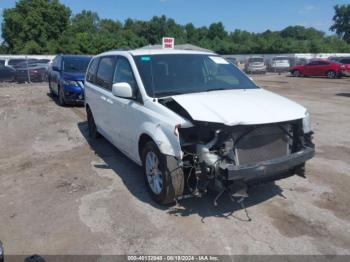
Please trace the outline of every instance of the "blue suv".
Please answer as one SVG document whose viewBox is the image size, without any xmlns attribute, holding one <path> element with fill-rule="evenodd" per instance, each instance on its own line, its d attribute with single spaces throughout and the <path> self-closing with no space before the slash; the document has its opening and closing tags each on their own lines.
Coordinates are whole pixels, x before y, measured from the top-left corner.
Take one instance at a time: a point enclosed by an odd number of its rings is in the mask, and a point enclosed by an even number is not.
<svg viewBox="0 0 350 262">
<path fill-rule="evenodd" d="M 48 73 L 48 79 L 50 92 L 52 96 L 57 96 L 59 105 L 63 106 L 67 104 L 80 104 L 84 102 L 84 82 L 86 70 L 92 57 L 83 55 L 57 55 L 53 61 L 51 68 Z"/>
</svg>

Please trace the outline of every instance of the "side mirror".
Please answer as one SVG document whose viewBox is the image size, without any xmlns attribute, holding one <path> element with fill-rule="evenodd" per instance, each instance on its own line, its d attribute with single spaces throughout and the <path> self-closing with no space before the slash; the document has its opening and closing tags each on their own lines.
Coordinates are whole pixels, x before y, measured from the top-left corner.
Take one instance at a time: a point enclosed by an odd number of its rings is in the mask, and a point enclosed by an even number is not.
<svg viewBox="0 0 350 262">
<path fill-rule="evenodd" d="M 54 71 L 60 71 L 60 70 L 57 66 L 53 66 L 52 69 Z"/>
<path fill-rule="evenodd" d="M 121 82 L 113 84 L 112 89 L 112 94 L 117 97 L 128 98 L 132 98 L 133 96 L 133 92 L 132 88 L 129 83 L 124 82 Z"/>
</svg>

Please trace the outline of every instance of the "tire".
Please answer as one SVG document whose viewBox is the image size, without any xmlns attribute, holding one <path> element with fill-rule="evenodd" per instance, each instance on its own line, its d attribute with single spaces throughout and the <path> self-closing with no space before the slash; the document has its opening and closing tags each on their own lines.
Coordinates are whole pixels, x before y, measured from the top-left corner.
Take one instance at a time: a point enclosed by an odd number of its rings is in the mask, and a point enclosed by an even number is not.
<svg viewBox="0 0 350 262">
<path fill-rule="evenodd" d="M 51 97 L 55 97 L 55 95 L 52 88 L 50 79 L 48 82 L 50 95 Z"/>
<path fill-rule="evenodd" d="M 163 205 L 170 204 L 175 202 L 177 197 L 182 196 L 184 191 L 184 176 L 182 168 L 179 167 L 176 159 L 172 156 L 167 156 L 162 154 L 159 150 L 156 144 L 152 141 L 147 143 L 143 148 L 142 153 L 142 163 L 145 181 L 148 190 L 155 202 Z"/>
<path fill-rule="evenodd" d="M 58 87 L 58 100 L 57 100 L 59 105 L 63 107 L 66 105 L 66 104 L 64 100 L 64 96 L 63 89 L 60 87 Z"/>
<path fill-rule="evenodd" d="M 301 76 L 301 72 L 298 70 L 294 70 L 292 73 L 293 76 L 296 77 L 300 77 Z"/>
<path fill-rule="evenodd" d="M 0 240 L 0 262 L 4 262 L 4 248 L 2 243 Z"/>
<path fill-rule="evenodd" d="M 88 130 L 88 134 L 90 138 L 94 140 L 100 138 L 101 136 L 97 129 L 92 113 L 90 109 L 88 107 L 87 109 L 87 114 Z"/>
<path fill-rule="evenodd" d="M 334 70 L 329 70 L 326 74 L 327 78 L 332 79 L 338 78 L 337 77 L 337 72 L 333 71 Z"/>
</svg>

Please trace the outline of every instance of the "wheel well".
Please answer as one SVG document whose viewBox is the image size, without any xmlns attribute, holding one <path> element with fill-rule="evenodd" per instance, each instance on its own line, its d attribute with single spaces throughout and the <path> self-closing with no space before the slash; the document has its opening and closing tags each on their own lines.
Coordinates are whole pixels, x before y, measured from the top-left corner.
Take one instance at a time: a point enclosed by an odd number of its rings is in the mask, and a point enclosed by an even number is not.
<svg viewBox="0 0 350 262">
<path fill-rule="evenodd" d="M 86 104 L 85 107 L 86 108 L 86 112 L 90 112 L 89 111 L 91 112 L 89 104 Z"/>
<path fill-rule="evenodd" d="M 138 145 L 138 150 L 140 158 L 140 159 L 142 158 L 141 153 L 142 153 L 142 149 L 146 143 L 147 143 L 151 141 L 153 141 L 153 140 L 150 136 L 146 134 L 142 134 L 140 137 Z"/>
</svg>

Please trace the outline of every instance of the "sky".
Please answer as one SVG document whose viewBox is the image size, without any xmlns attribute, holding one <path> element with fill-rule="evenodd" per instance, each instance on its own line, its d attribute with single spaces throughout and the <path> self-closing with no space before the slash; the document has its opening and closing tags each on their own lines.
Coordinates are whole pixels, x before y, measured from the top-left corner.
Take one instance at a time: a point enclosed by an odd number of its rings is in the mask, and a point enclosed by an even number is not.
<svg viewBox="0 0 350 262">
<path fill-rule="evenodd" d="M 155 15 L 165 15 L 176 20 L 179 24 L 185 24 L 191 22 L 196 26 L 207 26 L 214 22 L 222 22 L 226 30 L 231 31 L 237 29 L 246 30 L 252 32 L 262 32 L 268 30 L 280 30 L 290 25 L 301 25 L 318 29 L 330 34 L 329 29 L 332 23 L 332 18 L 334 14 L 333 6 L 337 4 L 349 4 L 350 0 L 61 0 L 59 1 L 72 9 L 73 13 L 77 13 L 84 9 L 92 10 L 98 13 L 101 18 L 110 18 L 116 20 L 123 21 L 127 18 L 131 18 L 141 20 L 148 20 Z M 2 18 L 2 9 L 7 8 L 14 7 L 16 0 L 0 0 L 0 21 Z"/>
</svg>

